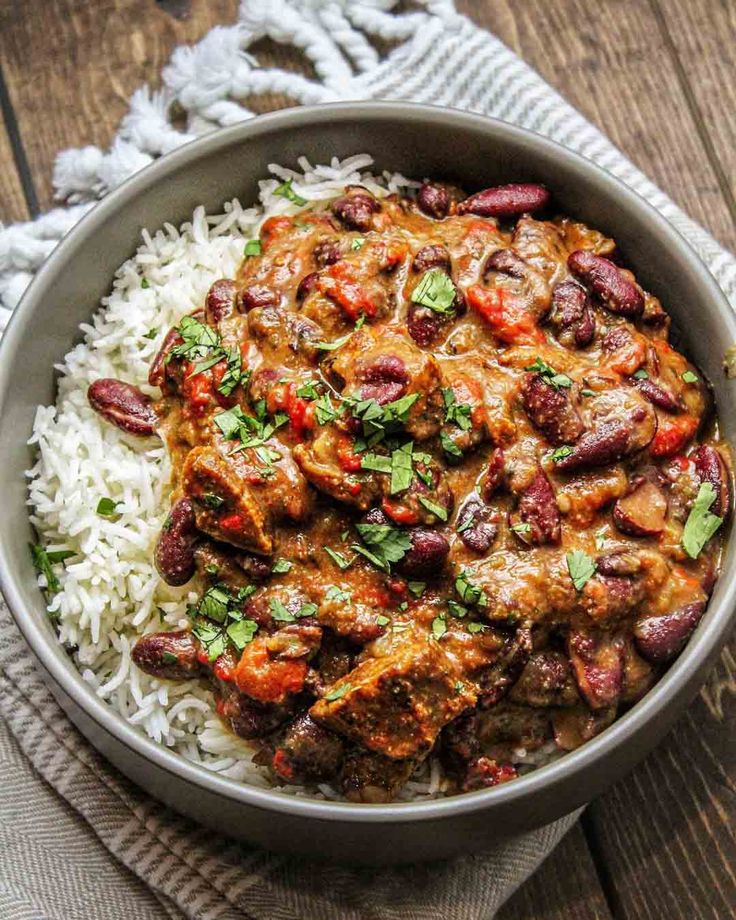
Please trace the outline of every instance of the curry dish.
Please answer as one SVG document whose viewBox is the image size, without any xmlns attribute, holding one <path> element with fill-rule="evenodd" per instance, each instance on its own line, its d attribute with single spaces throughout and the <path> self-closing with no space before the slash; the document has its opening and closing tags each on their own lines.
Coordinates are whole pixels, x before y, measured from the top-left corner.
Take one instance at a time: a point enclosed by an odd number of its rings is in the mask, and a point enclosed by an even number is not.
<svg viewBox="0 0 736 920">
<path fill-rule="evenodd" d="M 223 722 L 257 747 L 256 762 L 269 767 L 276 782 L 332 785 L 351 801 L 389 802 L 430 753 L 442 759 L 450 793 L 483 788 L 515 778 L 531 751 L 570 751 L 596 735 L 648 690 L 697 627 L 718 572 L 722 524 L 730 509 L 730 455 L 719 439 L 708 388 L 697 369 L 669 343 L 669 317 L 623 265 L 613 240 L 567 217 L 553 217 L 548 190 L 535 184 L 494 187 L 467 197 L 450 185 L 426 182 L 414 194 L 380 198 L 352 186 L 329 206 L 265 220 L 259 238 L 248 242 L 237 278 L 213 283 L 203 306 L 167 334 L 149 375 L 158 400 L 119 380 L 97 379 L 88 390 L 91 406 L 130 435 L 163 437 L 172 459 L 171 509 L 156 547 L 156 566 L 168 585 L 191 584 L 199 601 L 189 609 L 191 629 L 144 635 L 132 653 L 137 666 L 157 678 L 210 680 Z"/>
</svg>

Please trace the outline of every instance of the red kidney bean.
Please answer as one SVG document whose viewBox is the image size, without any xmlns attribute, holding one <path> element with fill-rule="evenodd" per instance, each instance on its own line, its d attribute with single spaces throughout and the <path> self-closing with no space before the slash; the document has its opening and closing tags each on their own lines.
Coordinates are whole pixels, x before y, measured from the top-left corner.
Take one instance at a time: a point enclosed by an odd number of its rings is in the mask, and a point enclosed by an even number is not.
<svg viewBox="0 0 736 920">
<path fill-rule="evenodd" d="M 634 627 L 634 636 L 637 649 L 642 656 L 653 663 L 664 663 L 675 657 L 682 649 L 702 617 L 706 606 L 704 601 L 698 601 L 686 605 L 672 612 L 656 617 L 646 617 L 637 621 Z"/>
<path fill-rule="evenodd" d="M 656 415 L 645 402 L 630 410 L 627 418 L 610 417 L 600 422 L 591 430 L 585 432 L 575 444 L 572 453 L 556 462 L 556 468 L 567 471 L 608 465 L 644 448 L 652 441 L 657 429 Z"/>
<path fill-rule="evenodd" d="M 430 244 L 420 249 L 415 255 L 412 262 L 412 268 L 415 272 L 422 273 L 432 268 L 441 268 L 449 273 L 451 265 L 450 255 L 446 247 L 441 244 Z"/>
<path fill-rule="evenodd" d="M 97 413 L 123 431 L 138 436 L 149 436 L 155 434 L 156 426 L 158 419 L 150 398 L 144 394 L 135 386 L 113 378 L 103 378 L 93 382 L 88 389 L 88 400 L 91 406 Z"/>
<path fill-rule="evenodd" d="M 312 254 L 316 264 L 321 268 L 323 268 L 338 262 L 342 257 L 339 241 L 332 239 L 325 239 L 319 241 L 314 248 Z"/>
<path fill-rule="evenodd" d="M 512 217 L 542 209 L 549 203 L 550 193 L 543 185 L 532 183 L 516 183 L 486 189 L 468 197 L 458 205 L 457 214 L 469 213 L 486 217 Z"/>
<path fill-rule="evenodd" d="M 381 355 L 361 372 L 360 378 L 363 382 L 360 392 L 361 400 L 375 399 L 380 405 L 384 405 L 397 399 L 404 395 L 407 389 L 410 379 L 403 360 L 393 355 Z"/>
<path fill-rule="evenodd" d="M 666 496 L 653 481 L 644 479 L 628 494 L 618 499 L 614 505 L 613 514 L 613 521 L 619 531 L 631 536 L 656 536 L 662 533 L 665 527 L 668 503 Z"/>
<path fill-rule="evenodd" d="M 623 657 L 624 647 L 621 639 L 603 635 L 595 636 L 589 633 L 572 632 L 568 639 L 568 652 L 579 691 L 592 710 L 600 710 L 616 704 L 620 697 L 623 686 Z"/>
<path fill-rule="evenodd" d="M 512 523 L 518 518 L 518 523 L 529 524 L 531 529 L 527 532 L 514 532 L 523 542 L 534 544 L 559 544 L 561 532 L 560 514 L 554 491 L 544 471 L 539 469 L 531 482 L 520 495 L 516 512 L 511 515 Z"/>
<path fill-rule="evenodd" d="M 436 219 L 440 219 L 448 215 L 450 204 L 450 198 L 448 190 L 445 187 L 425 182 L 418 191 L 417 196 L 417 204 L 420 210 L 425 214 Z"/>
<path fill-rule="evenodd" d="M 380 204 L 367 190 L 356 190 L 349 193 L 335 201 L 332 206 L 332 210 L 335 215 L 343 224 L 346 228 L 366 232 L 372 228 L 372 216 L 381 210 Z"/>
<path fill-rule="evenodd" d="M 240 737 L 249 740 L 266 736 L 272 732 L 291 716 L 291 712 L 287 708 L 273 704 L 263 704 L 253 700 L 245 695 L 236 691 L 229 691 L 223 700 L 219 710 L 221 716 L 229 722 L 233 732 Z"/>
<path fill-rule="evenodd" d="M 568 258 L 568 267 L 576 276 L 588 284 L 611 312 L 633 318 L 640 317 L 644 309 L 644 297 L 640 289 L 622 273 L 616 265 L 608 259 L 586 250 L 575 250 Z"/>
<path fill-rule="evenodd" d="M 289 781 L 318 782 L 328 781 L 337 774 L 341 766 L 344 754 L 344 742 L 339 736 L 315 722 L 308 713 L 302 713 L 287 727 L 283 740 L 277 748 L 272 761 L 272 766 L 275 772 Z"/>
<path fill-rule="evenodd" d="M 163 341 L 160 348 L 151 365 L 149 370 L 148 381 L 150 386 L 158 386 L 166 392 L 170 392 L 169 381 L 169 375 L 167 371 L 167 358 L 171 349 L 178 345 L 184 343 L 176 328 L 172 328 L 168 332 Z"/>
<path fill-rule="evenodd" d="M 505 476 L 505 456 L 502 448 L 495 448 L 491 454 L 482 482 L 482 497 L 488 502 L 496 492 L 503 484 Z"/>
<path fill-rule="evenodd" d="M 201 672 L 198 659 L 199 643 L 190 630 L 175 631 L 154 633 L 145 635 L 138 640 L 131 653 L 132 660 L 140 669 L 154 677 L 175 680 L 185 680 L 196 676 Z"/>
<path fill-rule="evenodd" d="M 280 299 L 278 293 L 272 289 L 264 285 L 253 285 L 239 291 L 237 301 L 238 311 L 242 313 L 247 313 L 256 308 L 262 308 L 275 306 L 279 304 Z"/>
<path fill-rule="evenodd" d="M 471 493 L 458 511 L 456 530 L 462 541 L 469 549 L 480 554 L 486 554 L 491 547 L 497 535 L 498 530 L 497 523 L 493 519 L 494 513 L 493 509 L 480 499 L 476 493 Z"/>
<path fill-rule="evenodd" d="M 295 295 L 297 303 L 303 302 L 306 298 L 308 296 L 316 290 L 319 277 L 319 272 L 311 272 L 303 277 L 298 284 Z"/>
<path fill-rule="evenodd" d="M 231 279 L 220 279 L 212 284 L 206 297 L 205 304 L 205 319 L 207 323 L 214 326 L 221 320 L 234 313 L 237 290 L 237 284 Z"/>
<path fill-rule="evenodd" d="M 729 477 L 724 463 L 718 451 L 709 445 L 702 445 L 691 454 L 690 458 L 693 462 L 700 483 L 710 483 L 715 490 L 716 498 L 709 510 L 714 514 L 724 518 L 728 515 L 730 507 L 730 500 Z"/>
<path fill-rule="evenodd" d="M 599 556 L 596 561 L 597 570 L 600 575 L 607 576 L 632 577 L 638 574 L 641 570 L 641 558 L 635 553 L 624 550 L 619 550 Z"/>
<path fill-rule="evenodd" d="M 636 379 L 635 386 L 649 402 L 667 412 L 675 414 L 680 413 L 683 409 L 682 402 L 670 392 L 650 379 Z"/>
<path fill-rule="evenodd" d="M 181 498 L 173 505 L 160 534 L 155 551 L 154 559 L 157 570 L 166 583 L 173 586 L 181 586 L 191 579 L 195 570 L 195 560 L 194 549 L 198 534 L 193 505 L 189 498 Z"/>
<path fill-rule="evenodd" d="M 421 528 L 415 528 L 410 531 L 412 546 L 403 558 L 397 564 L 397 569 L 406 575 L 427 575 L 438 574 L 441 570 L 449 553 L 450 547 L 448 542 L 442 534 L 434 530 Z"/>
<path fill-rule="evenodd" d="M 583 423 L 571 400 L 571 394 L 568 388 L 556 389 L 539 374 L 529 373 L 523 378 L 521 394 L 523 406 L 532 423 L 555 446 L 574 443 L 584 431 Z"/>
<path fill-rule="evenodd" d="M 423 305 L 412 303 L 409 307 L 407 318 L 407 330 L 412 339 L 420 346 L 426 347 L 433 343 L 440 333 L 443 323 L 440 315 Z"/>
<path fill-rule="evenodd" d="M 489 256 L 485 263 L 483 271 L 483 277 L 485 281 L 491 272 L 497 272 L 519 279 L 524 278 L 528 272 L 528 266 L 526 262 L 511 249 L 498 249 Z"/>
<path fill-rule="evenodd" d="M 251 580 L 258 582 L 266 581 L 270 577 L 272 568 L 271 564 L 262 558 L 248 553 L 236 554 L 236 561 L 239 566 Z"/>
<path fill-rule="evenodd" d="M 573 281 L 566 281 L 554 286 L 552 293 L 552 309 L 551 320 L 558 330 L 558 337 L 561 343 L 568 347 L 582 348 L 591 343 L 595 333 L 595 318 L 588 294 L 580 285 Z"/>
</svg>

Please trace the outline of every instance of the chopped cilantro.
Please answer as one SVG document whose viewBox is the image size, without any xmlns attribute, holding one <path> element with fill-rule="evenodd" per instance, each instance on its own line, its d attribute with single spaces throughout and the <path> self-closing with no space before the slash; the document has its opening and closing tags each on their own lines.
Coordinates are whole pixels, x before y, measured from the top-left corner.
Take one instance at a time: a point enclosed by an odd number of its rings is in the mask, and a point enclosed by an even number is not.
<svg viewBox="0 0 736 920">
<path fill-rule="evenodd" d="M 566 560 L 569 573 L 575 587 L 578 592 L 582 591 L 586 583 L 594 574 L 597 567 L 595 561 L 583 551 L 579 550 L 574 550 L 566 554 Z"/>
<path fill-rule="evenodd" d="M 346 604 L 350 602 L 352 598 L 351 592 L 342 589 L 337 586 L 333 585 L 325 592 L 324 599 L 328 601 L 333 601 Z"/>
<path fill-rule="evenodd" d="M 390 457 L 369 452 L 364 454 L 361 459 L 361 468 L 367 470 L 385 473 L 391 473 L 392 469 L 392 462 Z"/>
<path fill-rule="evenodd" d="M 556 463 L 572 454 L 573 452 L 573 448 L 569 446 L 565 445 L 557 448 L 551 453 L 550 457 L 552 461 Z"/>
<path fill-rule="evenodd" d="M 316 388 L 315 383 L 311 381 L 297 388 L 296 393 L 301 398 L 309 400 L 314 400 L 318 399 L 320 394 Z"/>
<path fill-rule="evenodd" d="M 590 389 L 586 388 L 585 388 L 581 390 L 581 395 L 585 397 L 592 397 L 596 395 L 594 391 Z"/>
<path fill-rule="evenodd" d="M 533 364 L 529 365 L 524 368 L 527 371 L 534 371 L 538 373 L 555 389 L 566 388 L 571 388 L 573 381 L 566 375 L 558 372 L 548 364 L 544 360 L 537 356 Z"/>
<path fill-rule="evenodd" d="M 353 251 L 359 251 L 366 242 L 365 238 L 357 237 L 352 240 L 350 249 Z"/>
<path fill-rule="evenodd" d="M 333 351 L 346 343 L 352 334 L 353 333 L 348 333 L 348 334 L 337 339 L 331 342 L 326 342 L 322 341 L 314 343 L 314 348 L 323 351 Z"/>
<path fill-rule="evenodd" d="M 353 560 L 348 560 L 341 552 L 333 550 L 332 548 L 325 546 L 324 550 L 337 566 L 342 570 L 349 568 Z"/>
<path fill-rule="evenodd" d="M 682 373 L 681 378 L 684 382 L 690 384 L 694 384 L 699 381 L 699 377 L 695 373 L 690 370 L 686 370 L 686 371 Z"/>
<path fill-rule="evenodd" d="M 457 693 L 461 693 L 465 690 L 465 686 L 462 681 L 458 681 L 454 684 L 454 688 Z"/>
<path fill-rule="evenodd" d="M 440 433 L 440 440 L 443 451 L 449 460 L 455 460 L 462 459 L 463 455 L 461 450 L 449 436 L 446 432 L 442 431 Z"/>
<path fill-rule="evenodd" d="M 649 379 L 649 373 L 644 369 L 639 369 L 632 375 L 634 379 L 640 380 L 643 379 Z"/>
<path fill-rule="evenodd" d="M 262 251 L 262 248 L 260 239 L 251 239 L 246 242 L 244 249 L 244 255 L 248 257 L 261 255 Z"/>
<path fill-rule="evenodd" d="M 519 522 L 511 525 L 510 530 L 518 534 L 527 534 L 531 532 L 531 525 L 527 522 Z"/>
<path fill-rule="evenodd" d="M 421 581 L 408 581 L 407 586 L 410 592 L 416 597 L 421 596 L 426 588 L 426 583 Z"/>
<path fill-rule="evenodd" d="M 459 618 L 464 618 L 468 612 L 468 608 L 452 599 L 448 599 L 447 602 L 448 612 L 453 616 Z"/>
<path fill-rule="evenodd" d="M 292 187 L 293 183 L 293 179 L 290 178 L 277 187 L 273 192 L 274 195 L 285 198 L 298 206 L 303 206 L 307 204 L 307 200 L 302 197 L 295 192 Z"/>
<path fill-rule="evenodd" d="M 258 623 L 250 619 L 243 619 L 229 624 L 226 630 L 228 637 L 238 651 L 242 651 L 244 647 L 252 641 L 256 634 L 259 628 Z"/>
<path fill-rule="evenodd" d="M 164 651 L 161 656 L 163 663 L 168 664 L 177 664 L 179 660 L 176 655 L 168 651 Z"/>
<path fill-rule="evenodd" d="M 442 388 L 442 392 L 445 409 L 445 421 L 456 424 L 460 429 L 465 431 L 469 430 L 472 426 L 471 416 L 472 408 L 470 404 L 457 402 L 455 394 L 452 388 Z"/>
<path fill-rule="evenodd" d="M 45 577 L 47 590 L 51 593 L 57 593 L 60 589 L 60 583 L 53 571 L 52 566 L 56 564 L 61 563 L 77 554 L 72 550 L 48 551 L 40 544 L 29 544 L 32 558 L 33 564 L 37 571 Z"/>
<path fill-rule="evenodd" d="M 411 484 L 413 476 L 412 465 L 412 455 L 413 443 L 410 441 L 401 447 L 393 451 L 391 457 L 391 471 L 390 494 L 394 495 L 408 489 Z"/>
<path fill-rule="evenodd" d="M 448 518 L 446 509 L 434 502 L 421 495 L 420 494 L 419 499 L 420 504 L 430 513 L 436 516 L 441 521 L 446 522 Z"/>
<path fill-rule="evenodd" d="M 246 385 L 250 377 L 250 370 L 242 371 L 242 359 L 240 351 L 236 347 L 230 350 L 225 350 L 225 357 L 227 361 L 227 369 L 220 382 L 217 388 L 218 392 L 225 396 L 229 396 L 239 384 Z"/>
<path fill-rule="evenodd" d="M 412 302 L 425 306 L 437 313 L 446 314 L 453 312 L 456 295 L 456 290 L 452 281 L 445 271 L 436 268 L 426 271 L 412 292 L 410 298 Z"/>
<path fill-rule="evenodd" d="M 227 589 L 221 585 L 214 585 L 205 592 L 200 601 L 197 608 L 197 612 L 202 616 L 215 621 L 221 624 L 227 618 L 229 605 L 232 601 L 232 597 Z"/>
<path fill-rule="evenodd" d="M 485 593 L 481 588 L 473 584 L 469 579 L 466 570 L 461 570 L 455 581 L 455 589 L 463 602 L 470 606 L 486 607 L 488 603 Z"/>
<path fill-rule="evenodd" d="M 319 425 L 324 425 L 334 420 L 338 417 L 339 413 L 335 408 L 329 395 L 325 393 L 316 400 L 315 405 L 315 413 L 316 419 Z"/>
<path fill-rule="evenodd" d="M 202 495 L 201 502 L 206 505 L 206 506 L 215 510 L 220 508 L 224 503 L 224 499 L 220 496 L 212 492 L 207 492 Z"/>
<path fill-rule="evenodd" d="M 723 522 L 723 518 L 715 515 L 709 510 L 716 499 L 716 493 L 712 484 L 708 482 L 702 482 L 688 517 L 682 535 L 682 545 L 686 552 L 691 558 L 695 559 Z"/>
<path fill-rule="evenodd" d="M 282 558 L 277 559 L 272 568 L 272 574 L 283 574 L 287 573 L 291 570 L 292 566 L 292 562 Z"/>
<path fill-rule="evenodd" d="M 473 621 L 468 623 L 468 631 L 474 634 L 480 632 L 487 627 L 485 625 L 475 621 Z"/>
<path fill-rule="evenodd" d="M 96 509 L 96 513 L 101 516 L 108 517 L 114 516 L 117 512 L 116 510 L 118 505 L 123 503 L 120 501 L 116 501 L 108 497 L 103 497 L 99 499 Z"/>
<path fill-rule="evenodd" d="M 220 349 L 220 338 L 216 330 L 191 316 L 184 316 L 177 330 L 182 339 L 182 343 L 173 347 L 170 352 L 167 361 L 172 357 L 183 357 L 190 361 L 207 357 L 211 349 Z"/>
<path fill-rule="evenodd" d="M 296 616 L 288 610 L 280 600 L 273 597 L 269 599 L 269 606 L 272 618 L 277 621 L 282 622 L 293 622 L 296 618 Z"/>
<path fill-rule="evenodd" d="M 384 615 L 379 615 L 377 618 L 377 622 L 379 626 L 387 626 L 391 622 L 390 618 Z"/>
<path fill-rule="evenodd" d="M 377 524 L 357 524 L 356 528 L 363 542 L 370 550 L 353 543 L 352 547 L 355 551 L 359 552 L 384 571 L 390 571 L 390 565 L 402 559 L 410 549 L 412 544 L 411 537 L 403 531 L 389 525 Z"/>
<path fill-rule="evenodd" d="M 207 652 L 209 661 L 214 661 L 225 651 L 227 644 L 226 632 L 220 627 L 204 618 L 198 618 L 193 622 L 192 631 L 202 644 Z"/>
<path fill-rule="evenodd" d="M 433 619 L 431 626 L 433 636 L 439 640 L 447 631 L 447 625 L 445 619 L 441 614 Z"/>
<path fill-rule="evenodd" d="M 146 278 L 145 277 L 141 279 L 141 285 L 140 283 L 141 288 L 146 289 L 150 288 L 150 284 Z"/>
<path fill-rule="evenodd" d="M 143 334 L 143 337 L 149 340 L 155 339 L 157 335 L 157 331 L 154 327 L 147 332 Z"/>
<path fill-rule="evenodd" d="M 323 698 L 329 702 L 335 701 L 341 698 L 352 689 L 351 683 L 345 683 L 340 686 L 327 692 Z"/>
</svg>

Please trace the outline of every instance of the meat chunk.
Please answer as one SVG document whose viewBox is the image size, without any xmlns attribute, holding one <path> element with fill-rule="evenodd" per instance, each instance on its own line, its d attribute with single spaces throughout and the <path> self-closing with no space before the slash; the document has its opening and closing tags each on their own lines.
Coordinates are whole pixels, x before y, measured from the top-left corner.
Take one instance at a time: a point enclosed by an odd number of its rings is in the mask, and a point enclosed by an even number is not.
<svg viewBox="0 0 736 920">
<path fill-rule="evenodd" d="M 225 455 L 213 447 L 198 447 L 189 452 L 182 471 L 182 487 L 194 504 L 197 527 L 213 538 L 259 554 L 270 555 L 274 549 L 273 528 L 275 520 L 288 517 L 294 520 L 304 519 L 309 509 L 309 497 L 303 478 L 283 447 L 277 442 L 271 442 L 271 448 L 279 459 L 267 467 L 267 474 L 262 462 L 252 456 L 252 449 L 241 453 Z M 268 482 L 269 489 L 262 488 Z"/>
<path fill-rule="evenodd" d="M 374 400 L 380 405 L 386 406 L 401 398 L 407 401 L 408 407 L 403 414 L 402 428 L 411 437 L 421 441 L 431 437 L 437 433 L 442 423 L 444 412 L 441 372 L 436 359 L 420 349 L 404 336 L 387 326 L 377 330 L 365 327 L 356 333 L 325 362 L 325 369 L 345 396 L 350 396 L 358 400 Z"/>
<path fill-rule="evenodd" d="M 272 764 L 275 774 L 290 782 L 324 782 L 333 779 L 341 768 L 344 751 L 344 741 L 339 737 L 313 721 L 308 713 L 302 713 L 287 727 L 284 737 L 274 753 Z"/>
<path fill-rule="evenodd" d="M 339 779 L 341 789 L 347 801 L 371 804 L 380 804 L 390 802 L 409 778 L 416 765 L 415 759 L 395 760 L 374 752 L 358 748 L 350 751 L 345 757 Z"/>
<path fill-rule="evenodd" d="M 318 489 L 338 501 L 366 511 L 384 492 L 379 473 L 361 471 L 361 457 L 353 451 L 353 440 L 334 426 L 327 426 L 320 430 L 316 438 L 309 443 L 296 445 L 293 450 L 293 456 L 307 480 Z"/>
<path fill-rule="evenodd" d="M 536 707 L 569 706 L 575 705 L 579 697 L 568 658 L 560 652 L 550 651 L 541 651 L 532 655 L 518 680 L 511 690 L 509 696 L 510 701 Z"/>
<path fill-rule="evenodd" d="M 431 749 L 441 728 L 465 709 L 475 704 L 477 695 L 436 641 L 431 641 L 425 633 L 417 634 L 396 643 L 395 647 L 385 656 L 367 659 L 329 690 L 325 696 L 311 707 L 310 713 L 316 721 L 352 739 L 368 749 L 393 759 L 402 759 L 425 754 Z"/>
</svg>

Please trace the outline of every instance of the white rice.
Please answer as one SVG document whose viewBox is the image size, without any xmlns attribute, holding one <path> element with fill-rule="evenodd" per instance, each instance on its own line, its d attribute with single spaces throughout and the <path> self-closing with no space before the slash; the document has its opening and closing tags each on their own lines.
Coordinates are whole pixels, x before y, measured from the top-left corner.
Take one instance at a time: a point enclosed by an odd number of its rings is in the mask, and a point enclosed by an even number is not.
<svg viewBox="0 0 736 920">
<path fill-rule="evenodd" d="M 28 474 L 32 522 L 47 550 L 73 550 L 76 556 L 55 569 L 62 589 L 50 598 L 48 610 L 83 677 L 122 717 L 154 740 L 219 774 L 260 786 L 273 785 L 268 770 L 252 763 L 253 748 L 224 728 L 214 709 L 214 696 L 205 681 L 170 682 L 158 680 L 131 666 L 131 649 L 140 635 L 165 628 L 184 628 L 188 623 L 185 606 L 196 599 L 186 588 L 172 589 L 159 578 L 152 561 L 155 543 L 168 509 L 169 459 L 162 443 L 132 438 L 102 420 L 87 404 L 86 390 L 99 377 L 118 377 L 158 396 L 147 384 L 148 370 L 166 332 L 186 314 L 200 307 L 213 280 L 235 276 L 246 240 L 256 237 L 263 220 L 276 214 L 297 214 L 302 209 L 273 191 L 290 178 L 293 190 L 311 205 L 333 199 L 349 184 L 363 184 L 379 197 L 417 185 L 399 174 L 371 174 L 372 157 L 364 153 L 314 168 L 304 157 L 299 160 L 300 173 L 270 164 L 271 178 L 260 181 L 260 207 L 243 208 L 237 199 L 225 205 L 221 215 L 206 215 L 201 207 L 178 229 L 168 223 L 152 235 L 144 229 L 138 252 L 117 271 L 111 291 L 89 324 L 82 324 L 83 339 L 57 368 L 61 374 L 56 405 L 37 409 L 31 442 L 38 450 L 38 460 Z M 433 758 L 422 766 L 400 794 L 402 801 L 442 796 L 446 785 L 438 761 Z M 284 793 L 339 798 L 339 792 L 323 783 L 315 790 L 296 785 L 278 786 Z M 95 510 L 102 496 L 120 502 L 115 517 L 100 516 Z M 145 335 L 155 329 L 153 340 Z"/>
</svg>

